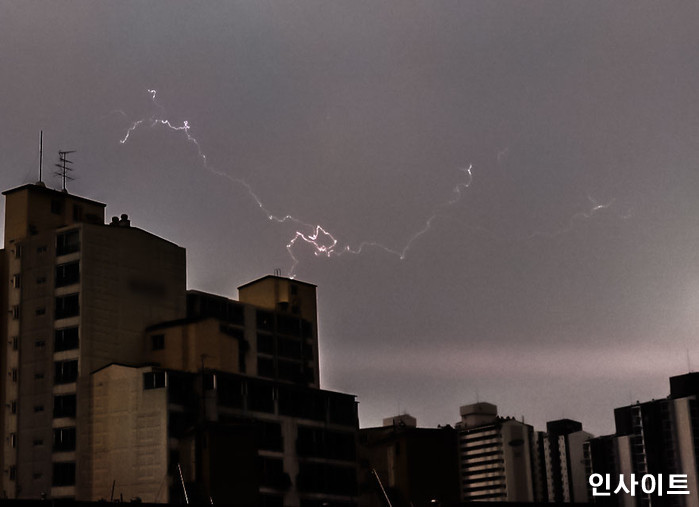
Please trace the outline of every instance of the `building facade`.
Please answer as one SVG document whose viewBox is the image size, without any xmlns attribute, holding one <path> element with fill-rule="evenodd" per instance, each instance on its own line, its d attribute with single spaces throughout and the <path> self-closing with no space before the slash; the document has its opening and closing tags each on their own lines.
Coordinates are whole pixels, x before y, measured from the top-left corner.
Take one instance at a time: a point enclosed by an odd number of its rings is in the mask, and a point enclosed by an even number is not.
<svg viewBox="0 0 699 507">
<path fill-rule="evenodd" d="M 535 502 L 535 456 L 533 452 L 534 434 L 533 427 L 511 418 L 498 417 L 496 405 L 484 402 L 460 407 L 461 421 L 455 426 L 458 433 L 461 500 L 465 502 L 475 501 L 524 502 Z"/>
<path fill-rule="evenodd" d="M 257 434 L 257 421 L 276 420 L 284 443 L 280 472 L 289 476 L 289 484 L 273 493 L 258 479 L 266 473 L 259 465 L 271 451 L 252 446 L 245 470 L 254 470 L 256 491 L 275 505 L 311 505 L 328 497 L 351 505 L 356 494 L 356 460 L 348 451 L 336 463 L 313 456 L 298 457 L 297 442 L 311 436 L 324 442 L 355 442 L 357 427 L 356 404 L 353 397 L 320 390 L 315 285 L 271 275 L 239 287 L 239 301 L 197 291 L 187 291 L 185 249 L 131 225 L 126 215 L 104 224 L 104 204 L 34 184 L 5 191 L 5 247 L 0 253 L 0 302 L 5 310 L 0 318 L 0 365 L 7 376 L 0 389 L 4 412 L 0 422 L 3 439 L 2 466 L 4 495 L 11 498 L 75 498 L 83 500 L 108 499 L 123 478 L 122 494 L 160 502 L 172 500 L 178 480 L 200 494 L 222 495 L 212 484 L 233 484 L 232 479 L 221 480 L 228 465 L 203 444 L 211 438 L 230 443 L 240 431 Z M 255 389 L 263 385 L 274 411 L 254 411 L 248 403 L 236 408 L 206 400 L 217 398 L 219 383 L 233 382 L 243 400 L 258 400 Z M 340 495 L 307 485 L 325 474 L 353 474 L 355 478 Z M 191 384 L 214 383 L 207 388 L 193 389 L 186 401 L 175 402 L 170 387 L 186 377 Z M 138 485 L 115 473 L 130 452 L 137 463 Z M 302 406 L 317 404 L 315 418 L 291 415 L 285 407 L 291 397 Z M 330 416 L 338 402 L 345 412 L 337 436 Z M 307 430 L 319 424 L 329 431 Z M 279 469 L 279 460 L 268 466 Z M 182 416 L 190 426 L 181 427 Z M 185 464 L 177 456 L 189 456 Z"/>
</svg>

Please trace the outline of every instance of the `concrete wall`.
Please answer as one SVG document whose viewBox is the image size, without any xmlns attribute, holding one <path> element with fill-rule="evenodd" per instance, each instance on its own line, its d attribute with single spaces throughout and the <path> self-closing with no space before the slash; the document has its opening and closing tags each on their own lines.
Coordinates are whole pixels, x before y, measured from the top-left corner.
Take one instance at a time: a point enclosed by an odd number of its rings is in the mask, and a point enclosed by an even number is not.
<svg viewBox="0 0 699 507">
<path fill-rule="evenodd" d="M 110 499 L 113 483 L 115 499 L 122 496 L 126 501 L 138 496 L 145 502 L 168 502 L 167 468 L 168 464 L 167 445 L 167 393 L 165 388 L 144 390 L 143 374 L 152 368 L 135 368 L 118 365 L 111 365 L 93 374 L 90 380 L 90 399 L 92 407 L 89 413 L 89 437 L 91 441 L 92 458 L 86 471 L 78 496 L 78 500 L 89 500 Z"/>
</svg>

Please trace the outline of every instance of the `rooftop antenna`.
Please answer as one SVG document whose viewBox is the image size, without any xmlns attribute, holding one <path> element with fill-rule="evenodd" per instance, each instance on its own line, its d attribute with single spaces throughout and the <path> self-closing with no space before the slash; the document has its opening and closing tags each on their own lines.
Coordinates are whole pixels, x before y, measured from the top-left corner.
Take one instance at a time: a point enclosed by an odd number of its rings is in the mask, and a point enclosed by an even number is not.
<svg viewBox="0 0 699 507">
<path fill-rule="evenodd" d="M 41 130 L 40 133 L 40 150 L 39 171 L 39 177 L 38 182 L 42 184 L 42 180 L 43 158 L 43 130 Z"/>
<path fill-rule="evenodd" d="M 62 188 L 63 192 L 67 192 L 66 183 L 67 181 L 71 181 L 75 178 L 68 176 L 67 172 L 73 169 L 67 165 L 74 163 L 66 158 L 67 155 L 75 152 L 75 150 L 67 151 L 63 151 L 59 150 L 59 163 L 54 165 L 60 169 L 60 171 L 55 172 L 55 174 L 62 177 Z"/>
<path fill-rule="evenodd" d="M 274 276 L 276 276 L 280 277 L 282 273 L 282 270 L 279 268 L 275 268 L 274 271 Z"/>
</svg>

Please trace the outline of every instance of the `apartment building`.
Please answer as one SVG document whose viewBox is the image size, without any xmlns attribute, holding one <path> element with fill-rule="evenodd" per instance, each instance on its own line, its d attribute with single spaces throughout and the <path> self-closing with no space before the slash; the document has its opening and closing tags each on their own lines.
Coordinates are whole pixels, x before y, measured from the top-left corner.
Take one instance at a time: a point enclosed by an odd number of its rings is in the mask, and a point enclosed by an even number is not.
<svg viewBox="0 0 699 507">
<path fill-rule="evenodd" d="M 352 504 L 356 495 L 356 458 L 346 450 L 335 456 L 334 443 L 343 449 L 356 441 L 357 422 L 356 405 L 352 396 L 320 390 L 315 285 L 270 275 L 240 287 L 238 300 L 186 289 L 185 249 L 131 225 L 126 214 L 104 223 L 105 204 L 49 189 L 39 182 L 5 191 L 5 247 L 0 253 L 0 302 L 5 310 L 0 318 L 0 366 L 7 376 L 0 388 L 1 406 L 3 493 L 10 498 L 74 498 L 82 500 L 109 499 L 122 476 L 116 473 L 128 455 L 142 464 L 137 487 L 124 478 L 120 494 L 165 503 L 186 486 L 201 495 L 227 495 L 220 487 L 235 483 L 224 471 L 232 469 L 251 471 L 256 479 L 244 482 L 269 505 L 313 505 L 328 501 Z M 240 431 L 257 435 L 268 423 L 280 428 L 283 451 L 260 448 L 253 437 L 248 455 L 231 454 L 231 459 L 211 458 L 205 468 L 206 441 Z M 227 385 L 224 398 L 240 396 L 245 402 L 237 407 L 206 401 L 219 397 L 218 385 Z M 345 488 L 327 489 L 318 477 L 353 476 Z M 290 479 L 272 486 L 262 462 Z M 303 456 L 300 441 L 310 437 L 319 449 Z M 286 408 L 293 397 L 293 406 L 312 406 L 316 410 L 298 415 Z M 187 378 L 189 396 L 176 399 L 177 388 Z M 266 399 L 266 411 L 253 409 L 261 398 Z M 132 423 L 144 431 L 123 432 Z M 339 424 L 333 410 L 343 413 Z"/>
</svg>

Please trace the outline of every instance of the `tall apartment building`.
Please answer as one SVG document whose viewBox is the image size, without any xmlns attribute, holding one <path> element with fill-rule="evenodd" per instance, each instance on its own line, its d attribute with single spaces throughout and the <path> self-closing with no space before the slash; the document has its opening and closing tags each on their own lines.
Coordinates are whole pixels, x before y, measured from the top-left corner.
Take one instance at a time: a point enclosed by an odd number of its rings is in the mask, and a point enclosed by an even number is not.
<svg viewBox="0 0 699 507">
<path fill-rule="evenodd" d="M 661 474 L 667 484 L 670 474 L 687 475 L 687 489 L 690 495 L 659 495 L 657 490 L 648 495 L 638 488 L 635 495 L 624 494 L 593 497 L 591 488 L 588 493 L 591 500 L 606 505 L 635 506 L 681 506 L 698 505 L 699 483 L 697 471 L 697 461 L 699 457 L 699 373 L 691 373 L 670 378 L 671 393 L 668 398 L 637 403 L 614 410 L 616 434 L 590 439 L 585 446 L 586 472 L 588 476 L 594 473 L 611 475 L 613 484 L 611 488 L 616 488 L 621 473 L 629 482 L 630 473 L 640 478 L 647 474 L 657 476 Z"/>
<path fill-rule="evenodd" d="M 528 502 L 535 501 L 535 454 L 533 453 L 534 433 L 533 427 L 511 418 L 498 417 L 496 405 L 484 402 L 460 407 L 461 420 L 456 426 L 459 444 L 461 500 L 465 502 L 472 501 Z"/>
<path fill-rule="evenodd" d="M 541 467 L 541 475 L 540 479 L 541 491 L 538 496 L 541 500 L 550 502 L 581 503 L 587 503 L 587 479 L 584 456 L 584 443 L 593 436 L 583 430 L 580 422 L 568 419 L 562 419 L 554 421 L 547 422 L 547 431 L 536 435 L 538 460 Z"/>
<path fill-rule="evenodd" d="M 256 502 L 274 505 L 312 505 L 325 501 L 353 503 L 355 480 L 343 481 L 350 486 L 328 487 L 318 477 L 356 477 L 355 443 L 357 424 L 355 397 L 319 390 L 315 285 L 269 276 L 238 288 L 240 301 L 186 289 L 185 249 L 131 225 L 126 214 L 104 225 L 104 204 L 35 184 L 6 191 L 5 248 L 0 253 L 0 302 L 5 311 L 0 318 L 0 366 L 7 376 L 0 389 L 3 491 L 10 498 L 109 498 L 112 485 L 125 496 L 166 503 L 180 490 L 183 482 L 201 495 L 230 495 L 232 479 L 224 479 L 226 467 L 243 467 L 253 479 L 244 481 Z M 230 444 L 241 434 L 247 435 L 249 453 L 237 456 Z M 243 461 L 229 461 L 206 445 L 211 439 Z M 282 442 L 281 447 L 266 448 L 266 428 Z M 122 476 L 126 461 L 141 475 Z M 288 476 L 288 480 L 270 481 L 268 476 Z"/>
</svg>

